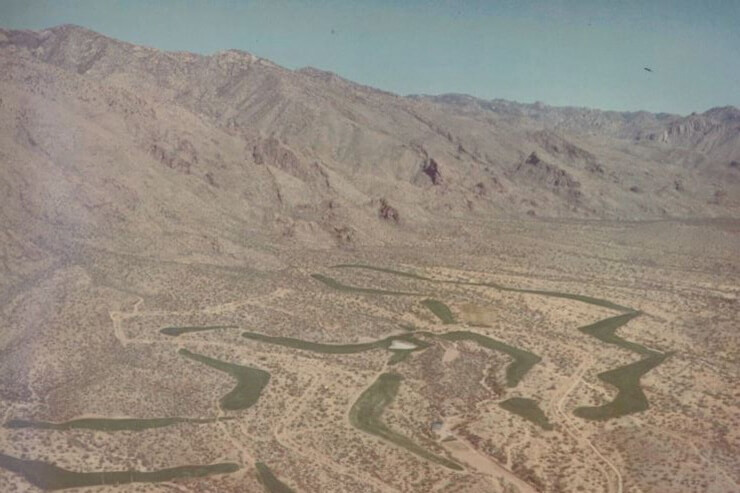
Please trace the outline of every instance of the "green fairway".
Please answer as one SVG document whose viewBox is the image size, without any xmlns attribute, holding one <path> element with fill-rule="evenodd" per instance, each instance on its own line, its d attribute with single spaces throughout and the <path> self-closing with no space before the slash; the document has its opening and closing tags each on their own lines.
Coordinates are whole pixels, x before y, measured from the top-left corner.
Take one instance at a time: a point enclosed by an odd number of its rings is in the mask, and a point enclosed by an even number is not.
<svg viewBox="0 0 740 493">
<path fill-rule="evenodd" d="M 650 349 L 640 344 L 625 340 L 616 334 L 616 330 L 641 314 L 640 312 L 632 312 L 601 320 L 595 323 L 578 328 L 582 332 L 592 336 L 603 342 L 621 347 L 647 357 L 639 361 L 600 373 L 598 378 L 618 389 L 617 396 L 610 402 L 601 406 L 577 408 L 574 412 L 576 416 L 593 420 L 604 420 L 643 411 L 649 408 L 649 402 L 640 385 L 640 380 L 643 375 L 663 362 L 667 355 Z"/>
<path fill-rule="evenodd" d="M 499 403 L 499 406 L 508 411 L 518 415 L 533 423 L 534 423 L 546 430 L 552 430 L 553 427 L 542 410 L 540 408 L 537 401 L 528 398 L 514 397 Z"/>
<path fill-rule="evenodd" d="M 427 281 L 437 282 L 436 280 L 431 278 L 415 274 L 386 268 L 376 267 L 368 265 L 362 264 L 341 264 L 332 266 L 332 268 L 350 268 L 370 270 L 380 272 L 392 274 L 413 279 Z"/>
<path fill-rule="evenodd" d="M 497 340 L 474 332 L 466 331 L 455 331 L 437 335 L 436 337 L 452 341 L 471 341 L 485 348 L 506 353 L 513 358 L 513 362 L 508 365 L 506 369 L 506 378 L 507 386 L 511 387 L 515 387 L 532 367 L 542 360 L 540 357 L 533 353 Z"/>
<path fill-rule="evenodd" d="M 220 405 L 223 410 L 240 410 L 248 408 L 255 404 L 259 398 L 262 391 L 268 383 L 270 378 L 270 373 L 256 368 L 237 365 L 225 362 L 194 353 L 186 349 L 180 349 L 178 353 L 188 358 L 199 362 L 216 369 L 227 373 L 237 380 L 237 384 L 234 389 L 221 398 Z"/>
<path fill-rule="evenodd" d="M 497 283 L 489 282 L 461 281 L 451 280 L 439 280 L 411 273 L 390 269 L 361 264 L 342 264 L 333 266 L 335 268 L 349 268 L 369 270 L 391 274 L 418 280 L 439 283 L 475 286 L 488 287 L 503 291 L 514 292 L 560 298 L 569 299 L 585 303 L 625 312 L 629 312 L 634 311 L 630 308 L 606 300 L 583 295 L 562 292 L 543 290 L 534 290 L 521 288 L 509 287 Z"/>
<path fill-rule="evenodd" d="M 368 288 L 356 287 L 343 284 L 332 278 L 319 274 L 312 274 L 311 277 L 334 289 L 346 292 L 367 294 L 382 295 L 405 296 L 423 296 L 419 293 L 396 291 Z"/>
<path fill-rule="evenodd" d="M 175 326 L 162 328 L 160 331 L 162 334 L 175 337 L 187 333 L 198 332 L 216 330 L 221 329 L 238 328 L 238 326 L 232 325 L 214 325 L 212 326 Z"/>
<path fill-rule="evenodd" d="M 457 471 L 464 470 L 460 465 L 444 457 L 435 454 L 421 447 L 406 437 L 389 429 L 380 419 L 384 410 L 394 399 L 398 391 L 402 377 L 394 373 L 385 373 L 380 375 L 376 381 L 362 393 L 355 403 L 351 407 L 349 416 L 351 424 L 359 429 L 402 447 L 409 451 L 426 459 Z"/>
<path fill-rule="evenodd" d="M 242 337 L 260 342 L 296 349 L 328 354 L 351 354 L 376 349 L 396 350 L 391 348 L 393 341 L 402 341 L 417 346 L 409 351 L 420 350 L 430 346 L 429 344 L 413 336 L 412 334 L 406 333 L 390 336 L 379 340 L 362 343 L 336 344 L 318 343 L 295 338 L 274 336 L 270 336 L 258 333 L 250 332 L 243 332 Z"/>
<path fill-rule="evenodd" d="M 267 465 L 261 462 L 257 462 L 255 465 L 257 472 L 257 476 L 260 482 L 268 493 L 295 493 L 293 489 L 290 488 L 276 477 L 272 472 Z"/>
<path fill-rule="evenodd" d="M 643 411 L 649 409 L 649 402 L 640 385 L 640 380 L 643 375 L 663 362 L 669 355 L 655 353 L 645 359 L 608 371 L 599 374 L 598 378 L 618 389 L 618 395 L 610 402 L 601 406 L 581 407 L 574 410 L 574 415 L 591 420 L 605 420 Z"/>
<path fill-rule="evenodd" d="M 451 324 L 455 323 L 454 317 L 451 311 L 448 306 L 441 302 L 437 300 L 433 299 L 426 299 L 421 302 L 425 306 L 431 311 L 445 324 Z"/>
<path fill-rule="evenodd" d="M 641 312 L 632 312 L 605 319 L 589 325 L 581 327 L 578 330 L 594 337 L 608 344 L 614 344 L 642 355 L 650 356 L 658 353 L 651 350 L 642 345 L 628 341 L 616 335 L 616 330 L 627 323 L 631 320 L 639 316 Z"/>
<path fill-rule="evenodd" d="M 38 488 L 45 490 L 57 490 L 69 488 L 110 485 L 118 485 L 132 483 L 147 483 L 164 482 L 182 478 L 202 477 L 217 474 L 232 473 L 240 469 L 236 463 L 221 463 L 206 465 L 189 465 L 147 472 L 143 472 L 132 470 L 123 471 L 73 472 L 42 461 L 20 459 L 0 453 L 0 466 L 10 471 L 21 475 L 30 483 Z"/>
</svg>

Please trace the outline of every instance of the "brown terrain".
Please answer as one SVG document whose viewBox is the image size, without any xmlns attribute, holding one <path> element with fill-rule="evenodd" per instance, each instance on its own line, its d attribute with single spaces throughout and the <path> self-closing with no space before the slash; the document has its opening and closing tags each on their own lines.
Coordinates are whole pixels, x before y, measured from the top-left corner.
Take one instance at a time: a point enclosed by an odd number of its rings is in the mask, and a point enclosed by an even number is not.
<svg viewBox="0 0 740 493">
<path fill-rule="evenodd" d="M 159 492 L 560 492 L 663 493 L 740 491 L 740 327 L 738 323 L 740 224 L 740 110 L 727 106 L 688 116 L 617 112 L 482 100 L 463 95 L 397 96 L 315 69 L 290 70 L 245 52 L 232 50 L 207 56 L 135 46 L 71 25 L 41 31 L 0 31 L 0 491 Z M 511 410 L 535 401 L 538 412 L 526 417 Z M 609 335 L 608 320 L 621 317 Z"/>
</svg>

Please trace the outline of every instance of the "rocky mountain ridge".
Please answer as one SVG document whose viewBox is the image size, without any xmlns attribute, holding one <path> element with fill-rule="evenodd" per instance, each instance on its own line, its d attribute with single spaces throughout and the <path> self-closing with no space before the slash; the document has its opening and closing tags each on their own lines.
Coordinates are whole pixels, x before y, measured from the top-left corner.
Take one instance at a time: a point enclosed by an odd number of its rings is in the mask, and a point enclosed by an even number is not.
<svg viewBox="0 0 740 493">
<path fill-rule="evenodd" d="M 249 245 L 252 238 L 295 241 L 315 246 L 370 244 L 401 241 L 442 233 L 440 224 L 484 225 L 491 218 L 651 219 L 671 217 L 724 217 L 737 215 L 740 197 L 740 110 L 729 106 L 686 117 L 643 112 L 627 113 L 483 100 L 461 95 L 403 97 L 348 81 L 332 73 L 310 68 L 292 71 L 246 52 L 231 50 L 207 56 L 183 52 L 164 52 L 112 39 L 77 26 L 62 26 L 41 31 L 0 30 L 0 99 L 2 155 L 3 220 L 27 237 L 50 231 L 70 241 L 132 251 L 167 250 L 196 255 L 209 248 L 227 254 Z M 173 240 L 162 248 L 160 230 Z"/>
</svg>

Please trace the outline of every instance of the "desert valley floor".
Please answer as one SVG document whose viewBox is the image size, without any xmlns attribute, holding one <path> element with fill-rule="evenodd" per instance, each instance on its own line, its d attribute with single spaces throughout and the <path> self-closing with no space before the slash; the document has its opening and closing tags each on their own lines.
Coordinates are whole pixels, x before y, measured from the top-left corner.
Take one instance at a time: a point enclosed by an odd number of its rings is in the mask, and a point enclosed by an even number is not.
<svg viewBox="0 0 740 493">
<path fill-rule="evenodd" d="M 380 248 L 306 250 L 275 243 L 262 246 L 253 265 L 221 256 L 211 262 L 190 258 L 163 260 L 82 247 L 48 262 L 31 251 L 18 253 L 28 270 L 25 282 L 4 286 L 0 323 L 7 338 L 23 333 L 3 355 L 0 443 L 0 492 L 71 488 L 65 491 L 230 492 L 408 492 L 737 492 L 740 479 L 738 328 L 737 240 L 740 224 L 733 220 L 628 222 L 501 220 L 486 225 L 461 224 L 449 240 Z"/>
</svg>

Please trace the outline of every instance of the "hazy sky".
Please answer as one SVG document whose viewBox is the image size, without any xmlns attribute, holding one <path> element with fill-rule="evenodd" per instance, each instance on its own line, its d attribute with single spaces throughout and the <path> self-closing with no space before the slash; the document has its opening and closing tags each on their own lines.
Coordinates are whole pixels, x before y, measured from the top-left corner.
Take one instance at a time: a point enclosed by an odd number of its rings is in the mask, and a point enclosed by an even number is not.
<svg viewBox="0 0 740 493">
<path fill-rule="evenodd" d="M 293 0 L 185 2 L 66 0 L 0 0 L 0 27 L 39 29 L 65 23 L 79 24 L 118 39 L 169 50 L 185 50 L 207 54 L 230 48 L 243 49 L 292 69 L 310 65 L 335 72 L 351 80 L 402 94 L 460 92 L 482 97 L 621 110 L 646 110 L 685 113 L 731 104 L 740 107 L 740 0 L 637 0 L 447 1 Z"/>
</svg>

